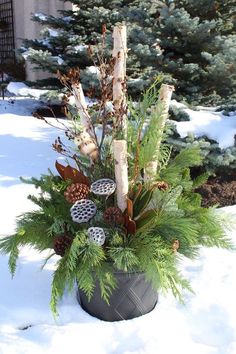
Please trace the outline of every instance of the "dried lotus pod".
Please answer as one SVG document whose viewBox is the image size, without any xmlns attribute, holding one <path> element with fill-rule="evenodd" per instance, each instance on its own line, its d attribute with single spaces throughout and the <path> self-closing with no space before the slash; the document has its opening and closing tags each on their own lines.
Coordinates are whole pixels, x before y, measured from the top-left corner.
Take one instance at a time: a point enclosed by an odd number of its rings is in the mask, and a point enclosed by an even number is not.
<svg viewBox="0 0 236 354">
<path fill-rule="evenodd" d="M 113 180 L 106 178 L 95 181 L 94 184 L 93 182 L 90 188 L 91 192 L 92 192 L 97 195 L 104 196 L 108 196 L 114 193 L 114 192 L 116 188 L 116 184 Z"/>
<path fill-rule="evenodd" d="M 67 187 L 66 192 L 65 190 L 64 195 L 67 201 L 72 204 L 79 200 L 88 198 L 87 197 L 89 192 L 89 188 L 87 185 L 80 183 L 75 183 Z"/>
<path fill-rule="evenodd" d="M 94 202 L 90 200 L 86 199 L 81 199 L 83 200 L 79 200 L 72 206 L 70 210 L 72 219 L 75 222 L 79 223 L 83 223 L 87 222 L 96 214 L 97 208 Z"/>
<path fill-rule="evenodd" d="M 106 236 L 105 237 L 105 233 L 103 229 L 104 228 L 96 227 L 90 227 L 88 230 L 89 240 L 92 242 L 96 243 L 101 246 L 104 244 Z"/>
</svg>

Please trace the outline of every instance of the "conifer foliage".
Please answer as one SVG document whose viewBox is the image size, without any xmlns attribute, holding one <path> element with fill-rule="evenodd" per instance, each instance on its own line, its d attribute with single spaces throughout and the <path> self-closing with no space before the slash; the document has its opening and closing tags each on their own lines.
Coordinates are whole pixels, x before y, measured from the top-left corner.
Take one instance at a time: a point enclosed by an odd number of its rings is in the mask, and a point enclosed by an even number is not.
<svg viewBox="0 0 236 354">
<path fill-rule="evenodd" d="M 63 139 L 59 137 L 53 145 L 54 150 L 66 157 L 71 163 L 66 166 L 56 161 L 57 176 L 51 173 L 23 181 L 32 184 L 41 191 L 38 196 L 30 195 L 29 199 L 38 206 L 37 210 L 26 213 L 19 217 L 15 234 L 0 239 L 0 251 L 9 254 L 9 269 L 14 276 L 17 260 L 21 246 L 30 245 L 40 252 L 47 249 L 51 250 L 50 256 L 45 261 L 57 254 L 56 265 L 52 283 L 51 306 L 52 311 L 56 316 L 58 303 L 67 289 L 73 291 L 75 283 L 91 300 L 96 282 L 100 284 L 101 296 L 108 304 L 110 296 L 117 285 L 113 271 L 117 269 L 124 272 L 137 271 L 144 272 L 155 288 L 165 292 L 171 290 L 175 296 L 181 300 L 183 289 L 191 290 L 190 285 L 179 270 L 179 261 L 183 255 L 192 259 L 197 257 L 201 246 L 230 248 L 234 247 L 224 231 L 227 225 L 225 218 L 214 209 L 201 207 L 201 196 L 194 191 L 206 176 L 192 181 L 189 168 L 201 164 L 202 158 L 198 147 L 193 147 L 183 150 L 172 160 L 171 155 L 171 146 L 161 143 L 167 110 L 164 100 L 164 90 L 168 95 L 174 89 L 167 85 L 162 86 L 159 95 L 155 84 L 150 87 L 137 104 L 131 102 L 127 108 L 125 94 L 117 107 L 117 100 L 110 101 L 110 87 L 113 83 L 113 98 L 117 92 L 117 86 L 125 93 L 125 78 L 122 84 L 116 70 L 126 48 L 121 47 L 111 61 L 101 61 L 100 71 L 104 74 L 101 81 L 102 97 L 90 110 L 86 106 L 81 85 L 78 81 L 78 71 L 72 70 L 68 76 L 60 75 L 61 79 L 76 97 L 77 111 L 70 111 L 68 125 L 61 121 L 61 128 L 64 134 Z M 116 35 L 124 33 L 124 26 L 117 26 Z M 124 190 L 127 176 L 127 194 L 121 195 Z M 69 140 L 71 144 L 63 143 L 64 139 Z M 115 147 L 123 147 L 124 152 Z M 127 113 L 131 119 L 126 119 Z"/>
<path fill-rule="evenodd" d="M 80 224 L 73 221 L 70 214 L 71 204 L 65 198 L 65 192 L 72 181 L 52 174 L 44 175 L 39 179 L 33 178 L 24 182 L 33 184 L 42 191 L 38 198 L 32 195 L 28 196 L 40 209 L 23 214 L 18 220 L 16 234 L 0 239 L 0 252 L 10 253 L 9 266 L 13 276 L 16 268 L 16 262 L 21 246 L 30 245 L 40 252 L 46 249 L 51 249 L 51 255 L 58 254 L 62 256 L 57 262 L 57 268 L 54 274 L 52 288 L 51 309 L 57 314 L 57 304 L 66 289 L 73 289 L 75 282 L 91 298 L 95 284 L 94 273 L 98 277 L 101 288 L 102 297 L 109 303 L 109 296 L 116 285 L 110 261 L 118 270 L 129 271 L 136 270 L 143 271 L 157 289 L 164 291 L 171 289 L 178 298 L 182 300 L 181 289 L 190 289 L 188 282 L 183 278 L 178 269 L 178 264 L 182 254 L 192 259 L 197 256 L 201 246 L 231 248 L 231 242 L 225 235 L 226 220 L 212 208 L 201 208 L 201 196 L 193 191 L 199 185 L 198 180 L 191 181 L 189 167 L 200 164 L 202 159 L 198 148 L 184 149 L 174 160 L 169 160 L 169 155 L 164 152 L 160 171 L 155 177 L 155 182 L 151 187 L 142 183 L 139 179 L 130 191 L 130 199 L 133 204 L 133 210 L 129 217 L 136 225 L 135 234 L 124 225 L 123 218 L 128 217 L 116 208 L 114 216 L 110 217 L 109 209 L 114 208 L 114 200 L 112 196 L 108 198 L 106 203 L 103 197 L 89 194 L 89 199 L 93 200 L 98 209 L 95 217 L 88 222 Z M 96 226 L 105 229 L 106 240 L 103 246 L 90 241 L 88 237 L 88 227 Z M 130 125 L 130 136 L 132 138 L 136 123 L 140 128 L 142 120 L 148 117 L 131 115 L 133 119 Z M 131 157 L 130 170 L 130 178 L 133 174 L 133 168 L 135 163 L 136 147 L 135 142 L 130 148 L 129 156 Z M 145 96 L 135 111 L 138 115 L 146 99 Z M 174 252 L 173 246 L 177 239 L 179 244 L 178 253 Z M 160 181 L 165 181 L 165 188 L 160 188 Z M 139 162 L 144 166 L 143 156 Z M 112 205 L 107 208 L 103 204 Z M 148 130 L 146 134 L 152 133 Z M 145 159 L 149 156 L 147 152 Z"/>
<path fill-rule="evenodd" d="M 87 55 L 88 50 L 96 50 L 94 46 L 100 43 L 102 27 L 106 25 L 108 31 L 112 31 L 113 26 L 117 23 L 126 22 L 128 26 L 129 46 L 130 53 L 127 68 L 129 93 L 136 97 L 148 87 L 156 76 L 160 75 L 165 77 L 165 82 L 174 84 L 176 88 L 176 97 L 192 103 L 213 104 L 228 101 L 230 95 L 233 102 L 236 82 L 236 69 L 235 65 L 236 47 L 235 18 L 236 8 L 234 0 L 220 1 L 211 0 L 203 1 L 186 0 L 164 1 L 154 0 L 150 1 L 136 0 L 117 0 L 113 1 L 103 0 L 90 1 L 80 0 L 74 0 L 75 10 L 62 12 L 59 18 L 36 14 L 33 19 L 43 25 L 42 36 L 41 40 L 26 40 L 22 49 L 26 57 L 39 68 L 55 73 L 59 70 L 65 72 L 74 67 L 81 67 L 81 79 L 86 91 L 92 94 L 98 95 L 98 75 L 92 58 Z M 108 57 L 111 50 L 111 37 L 107 44 L 107 51 Z"/>
</svg>

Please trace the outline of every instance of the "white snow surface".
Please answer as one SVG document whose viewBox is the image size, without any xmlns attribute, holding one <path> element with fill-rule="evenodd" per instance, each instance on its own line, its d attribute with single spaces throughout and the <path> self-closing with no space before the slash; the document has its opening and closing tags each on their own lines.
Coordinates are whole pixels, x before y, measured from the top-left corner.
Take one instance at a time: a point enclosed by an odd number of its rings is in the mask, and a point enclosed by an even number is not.
<svg viewBox="0 0 236 354">
<path fill-rule="evenodd" d="M 37 17 L 42 21 L 46 21 L 48 18 L 48 16 L 43 13 L 34 13 L 34 16 Z"/>
<path fill-rule="evenodd" d="M 190 279 L 196 295 L 185 294 L 185 305 L 180 305 L 171 295 L 165 296 L 161 294 L 156 308 L 149 314 L 133 320 L 110 323 L 101 321 L 92 317 L 82 310 L 76 300 L 75 291 L 71 294 L 66 294 L 59 306 L 60 318 L 55 322 L 49 310 L 50 290 L 52 275 L 57 257 L 50 260 L 44 270 L 40 271 L 44 258 L 48 253 L 39 254 L 32 249 L 24 248 L 20 254 L 16 275 L 12 280 L 8 270 L 8 257 L 0 254 L 0 354 L 63 354 L 68 352 L 72 354 L 159 354 L 236 354 L 236 310 L 235 305 L 236 283 L 236 252 L 213 248 L 202 250 L 200 259 L 194 262 L 184 259 L 182 264 L 183 274 Z M 33 204 L 26 198 L 29 193 L 36 193 L 32 186 L 22 184 L 19 180 L 19 176 L 38 176 L 42 173 L 46 173 L 49 166 L 54 171 L 54 162 L 58 156 L 51 148 L 51 144 L 58 135 L 58 130 L 47 125 L 29 115 L 29 104 L 26 99 L 25 111 L 22 106 L 24 100 L 18 100 L 13 104 L 0 100 L 0 213 L 1 217 L 0 230 L 0 237 L 14 232 L 16 216 L 33 208 Z M 236 206 L 225 208 L 226 212 L 236 215 Z M 229 234 L 236 241 L 235 231 Z"/>
<path fill-rule="evenodd" d="M 236 133 L 236 112 L 231 112 L 230 116 L 223 115 L 223 112 L 216 112 L 211 109 L 207 109 L 202 106 L 200 111 L 196 111 L 189 109 L 183 104 L 177 102 L 172 101 L 172 104 L 178 108 L 182 108 L 190 117 L 190 121 L 175 122 L 178 132 L 182 138 L 186 137 L 190 133 L 194 134 L 196 137 L 200 137 L 206 135 L 211 139 L 216 140 L 219 144 L 219 148 L 226 148 L 234 145 L 234 137 Z"/>
<path fill-rule="evenodd" d="M 50 36 L 53 37 L 58 37 L 59 35 L 59 31 L 55 30 L 56 29 L 47 28 L 46 30 L 48 31 Z"/>
<path fill-rule="evenodd" d="M 48 90 L 34 89 L 31 88 L 25 84 L 21 82 L 10 82 L 7 87 L 8 92 L 18 96 L 29 97 L 33 97 L 39 99 L 41 95 L 45 94 L 49 91 Z M 57 61 L 59 57 L 55 57 L 56 59 Z M 60 64 L 59 61 L 58 63 Z"/>
</svg>

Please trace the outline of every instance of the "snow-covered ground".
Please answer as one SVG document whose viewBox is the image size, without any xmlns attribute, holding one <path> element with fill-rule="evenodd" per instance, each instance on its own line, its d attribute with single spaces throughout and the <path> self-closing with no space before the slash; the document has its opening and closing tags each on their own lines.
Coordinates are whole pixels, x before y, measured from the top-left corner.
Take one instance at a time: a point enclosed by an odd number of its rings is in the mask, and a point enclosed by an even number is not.
<svg viewBox="0 0 236 354">
<path fill-rule="evenodd" d="M 172 296 L 161 296 L 157 307 L 148 315 L 132 320 L 113 323 L 107 323 L 92 317 L 83 311 L 77 303 L 75 293 L 65 296 L 59 308 L 60 316 L 56 324 L 49 310 L 50 288 L 55 259 L 51 259 L 44 271 L 39 271 L 45 256 L 25 247 L 21 252 L 15 278 L 11 279 L 8 270 L 8 258 L 0 255 L 0 354 L 78 354 L 174 354 L 236 354 L 236 308 L 235 304 L 236 284 L 236 253 L 230 251 L 215 249 L 203 249 L 200 258 L 197 262 L 183 260 L 183 272 L 191 281 L 196 295 L 186 295 L 185 305 L 178 304 Z M 26 196 L 34 191 L 31 186 L 22 184 L 19 180 L 19 176 L 37 176 L 46 172 L 48 167 L 53 169 L 55 160 L 59 156 L 51 149 L 51 144 L 58 135 L 57 130 L 30 116 L 32 101 L 15 99 L 13 104 L 9 101 L 0 101 L 0 194 L 1 198 L 0 209 L 0 236 L 13 232 L 15 216 L 33 207 Z M 226 211 L 234 214 L 236 219 L 236 207 L 227 207 Z M 236 241 L 236 234 L 232 231 L 231 236 Z"/>
<path fill-rule="evenodd" d="M 183 139 L 190 133 L 194 134 L 196 137 L 200 137 L 206 135 L 211 139 L 215 140 L 219 143 L 219 147 L 223 149 L 234 145 L 234 139 L 236 132 L 236 112 L 231 112 L 230 116 L 223 115 L 222 112 L 216 112 L 212 109 L 202 107 L 202 109 L 197 111 L 192 110 L 187 108 L 184 104 L 179 103 L 175 101 L 172 101 L 172 105 L 178 108 L 182 108 L 189 116 L 190 120 L 186 121 L 176 122 L 177 131 Z"/>
</svg>

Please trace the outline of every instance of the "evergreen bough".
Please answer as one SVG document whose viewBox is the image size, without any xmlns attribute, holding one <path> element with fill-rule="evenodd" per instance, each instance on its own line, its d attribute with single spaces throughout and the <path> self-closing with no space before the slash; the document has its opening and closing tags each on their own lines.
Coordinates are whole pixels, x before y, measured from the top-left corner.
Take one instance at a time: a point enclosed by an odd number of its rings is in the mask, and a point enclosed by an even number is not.
<svg viewBox="0 0 236 354">
<path fill-rule="evenodd" d="M 143 271 L 158 291 L 166 292 L 171 290 L 178 299 L 183 300 L 183 290 L 192 290 L 189 283 L 180 273 L 179 264 L 183 256 L 193 259 L 197 257 L 202 246 L 209 247 L 215 246 L 229 249 L 233 248 L 232 242 L 226 235 L 226 229 L 230 224 L 222 212 L 218 212 L 213 208 L 201 208 L 201 196 L 194 190 L 208 177 L 204 175 L 191 180 L 189 168 L 202 163 L 202 157 L 198 147 L 190 147 L 180 152 L 174 159 L 170 158 L 171 146 L 165 145 L 161 148 L 160 167 L 154 179 L 153 188 L 138 178 L 134 184 L 133 176 L 137 162 L 141 172 L 153 157 L 148 146 L 149 140 L 155 139 L 156 129 L 152 122 L 153 118 L 157 123 L 160 115 L 151 116 L 151 107 L 156 104 L 156 89 L 150 89 L 144 95 L 143 99 L 137 104 L 130 103 L 130 120 L 128 130 L 130 195 L 133 205 L 133 219 L 136 223 L 136 230 L 135 235 L 127 230 L 121 225 L 109 225 L 103 220 L 104 200 L 100 197 L 92 194 L 88 197 L 94 201 L 98 208 L 97 214 L 89 223 L 81 224 L 73 222 L 70 213 L 70 205 L 64 197 L 64 192 L 72 181 L 53 174 L 43 175 L 38 179 L 34 178 L 22 181 L 36 186 L 40 191 L 39 196 L 30 195 L 29 199 L 36 204 L 37 209 L 22 215 L 18 218 L 16 231 L 14 235 L 2 238 L 0 242 L 0 252 L 9 254 L 9 267 L 13 276 L 15 272 L 17 259 L 22 246 L 29 245 L 41 252 L 47 249 L 51 249 L 50 255 L 45 263 L 54 255 L 53 245 L 59 234 L 68 233 L 71 237 L 71 246 L 67 248 L 64 255 L 57 262 L 52 283 L 51 306 L 53 313 L 57 316 L 57 306 L 65 291 L 74 289 L 75 282 L 89 299 L 93 296 L 96 278 L 99 283 L 102 297 L 108 304 L 110 295 L 117 285 L 113 272 L 115 268 L 125 272 L 132 271 Z M 106 242 L 104 247 L 90 241 L 87 234 L 88 227 L 96 225 L 104 228 L 106 235 Z M 104 144 L 104 150 L 108 150 L 99 168 L 101 174 L 105 171 L 110 177 L 114 178 L 113 165 L 107 166 L 107 162 L 110 161 L 109 144 Z M 141 128 L 145 145 L 134 139 Z M 173 243 L 177 240 L 179 244 L 178 253 L 173 247 Z M 112 196 L 107 201 L 107 205 L 115 203 Z M 164 182 L 165 188 L 158 188 L 160 181 Z M 143 124 L 148 121 L 150 123 L 143 130 Z M 95 178 L 90 174 L 91 182 Z M 140 153 L 137 157 L 137 148 Z"/>
<path fill-rule="evenodd" d="M 236 69 L 235 63 L 236 51 L 235 15 L 236 11 L 235 0 L 203 0 L 199 1 L 191 0 L 160 1 L 154 0 L 148 2 L 143 0 L 98 0 L 94 1 L 86 0 L 73 0 L 73 5 L 78 6 L 72 11 L 62 11 L 59 17 L 35 15 L 33 19 L 43 26 L 41 38 L 36 40 L 25 40 L 22 52 L 38 68 L 54 73 L 58 71 L 67 72 L 69 68 L 80 67 L 82 84 L 88 93 L 98 95 L 98 79 L 93 60 L 87 55 L 88 45 L 92 51 L 101 40 L 102 26 L 106 25 L 108 38 L 107 45 L 107 58 L 111 50 L 111 32 L 113 27 L 116 23 L 127 22 L 129 37 L 128 80 L 129 94 L 137 98 L 141 92 L 149 86 L 155 77 L 160 76 L 168 83 L 173 83 L 176 88 L 176 97 L 180 100 L 208 105 L 223 102 L 231 102 L 235 101 Z M 56 79 L 49 79 L 47 83 L 55 84 Z"/>
</svg>

